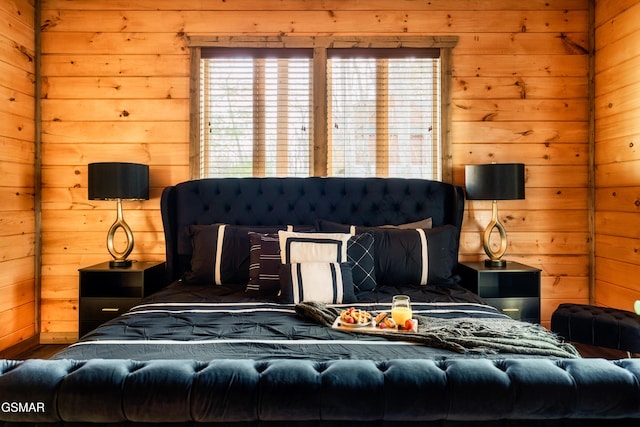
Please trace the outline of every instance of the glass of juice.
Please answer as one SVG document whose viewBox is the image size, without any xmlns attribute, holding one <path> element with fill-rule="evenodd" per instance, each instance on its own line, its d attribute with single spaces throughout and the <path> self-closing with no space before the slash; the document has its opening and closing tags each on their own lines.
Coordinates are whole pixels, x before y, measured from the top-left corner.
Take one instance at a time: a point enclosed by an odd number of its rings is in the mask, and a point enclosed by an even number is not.
<svg viewBox="0 0 640 427">
<path fill-rule="evenodd" d="M 411 306 L 410 297 L 406 295 L 394 295 L 392 302 L 392 311 L 391 309 L 392 318 L 397 325 L 401 326 L 405 325 L 406 320 L 412 319 L 412 311 Z"/>
</svg>

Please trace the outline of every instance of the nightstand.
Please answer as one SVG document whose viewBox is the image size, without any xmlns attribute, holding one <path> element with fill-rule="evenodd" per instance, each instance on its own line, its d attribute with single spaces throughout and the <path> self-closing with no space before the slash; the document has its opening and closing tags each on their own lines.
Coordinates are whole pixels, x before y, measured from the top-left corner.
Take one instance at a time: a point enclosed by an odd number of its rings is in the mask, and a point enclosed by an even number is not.
<svg viewBox="0 0 640 427">
<path fill-rule="evenodd" d="M 106 321 L 111 319 L 126 311 L 141 301 L 145 297 L 165 286 L 165 262 L 152 262 L 134 262 L 130 267 L 122 268 L 110 268 L 107 262 L 79 269 L 79 336 L 82 336 Z"/>
<path fill-rule="evenodd" d="M 540 323 L 540 270 L 520 263 L 508 261 L 506 268 L 496 268 L 486 267 L 483 262 L 468 262 L 460 263 L 459 273 L 462 279 L 461 285 L 477 294 L 489 304 L 497 308 L 514 319 L 535 323 Z"/>
</svg>

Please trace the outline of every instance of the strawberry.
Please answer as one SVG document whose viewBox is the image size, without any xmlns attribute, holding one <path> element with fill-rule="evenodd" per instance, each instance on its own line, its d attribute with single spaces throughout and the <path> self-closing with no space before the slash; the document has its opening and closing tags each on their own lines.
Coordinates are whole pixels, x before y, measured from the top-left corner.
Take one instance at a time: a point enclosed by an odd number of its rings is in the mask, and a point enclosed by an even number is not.
<svg viewBox="0 0 640 427">
<path fill-rule="evenodd" d="M 407 319 L 405 322 L 404 327 L 404 329 L 408 330 L 412 330 L 413 328 L 413 323 L 411 319 Z"/>
</svg>

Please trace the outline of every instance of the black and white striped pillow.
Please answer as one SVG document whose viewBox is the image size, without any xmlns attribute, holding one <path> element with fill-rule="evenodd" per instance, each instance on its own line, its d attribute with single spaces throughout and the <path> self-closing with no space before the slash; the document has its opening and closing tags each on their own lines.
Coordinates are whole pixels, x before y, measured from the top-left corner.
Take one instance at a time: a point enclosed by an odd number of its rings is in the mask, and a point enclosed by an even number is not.
<svg viewBox="0 0 640 427">
<path fill-rule="evenodd" d="M 276 295 L 280 289 L 280 269 L 281 263 L 279 238 L 278 234 L 268 233 L 260 233 L 250 232 L 249 236 L 251 244 L 250 251 L 249 281 L 245 290 L 249 292 L 258 292 Z"/>
<path fill-rule="evenodd" d="M 357 301 L 354 290 L 350 263 L 305 262 L 303 263 L 290 263 L 282 264 L 280 271 L 281 290 L 280 299 L 282 303 L 298 303 L 304 301 L 311 301 L 325 303 L 352 303 Z"/>
</svg>

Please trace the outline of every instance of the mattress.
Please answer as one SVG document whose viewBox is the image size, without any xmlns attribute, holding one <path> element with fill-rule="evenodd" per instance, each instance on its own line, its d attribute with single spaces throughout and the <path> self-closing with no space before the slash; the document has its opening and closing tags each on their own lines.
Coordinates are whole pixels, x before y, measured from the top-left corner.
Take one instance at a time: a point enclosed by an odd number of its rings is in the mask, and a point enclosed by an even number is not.
<svg viewBox="0 0 640 427">
<path fill-rule="evenodd" d="M 440 359 L 464 357 L 505 357 L 504 351 L 491 352 L 470 350 L 462 352 L 434 347 L 401 338 L 392 339 L 374 334 L 331 328 L 299 315 L 294 304 L 280 304 L 277 299 L 258 298 L 225 286 L 188 284 L 175 282 L 163 290 L 146 299 L 126 313 L 102 325 L 59 353 L 53 358 L 82 360 L 95 358 L 149 360 L 160 359 L 191 359 L 198 360 L 231 359 L 271 360 L 278 359 L 305 359 L 323 361 L 342 359 L 386 360 L 393 359 Z M 457 285 L 443 286 L 385 286 L 378 290 L 360 293 L 356 304 L 335 304 L 331 306 L 339 310 L 353 306 L 373 312 L 390 311 L 392 296 L 405 293 L 411 297 L 413 313 L 424 322 L 435 322 L 450 319 L 464 320 L 468 324 L 483 322 L 489 325 L 499 322 L 523 323 L 512 320 L 484 302 L 476 295 Z"/>
</svg>

